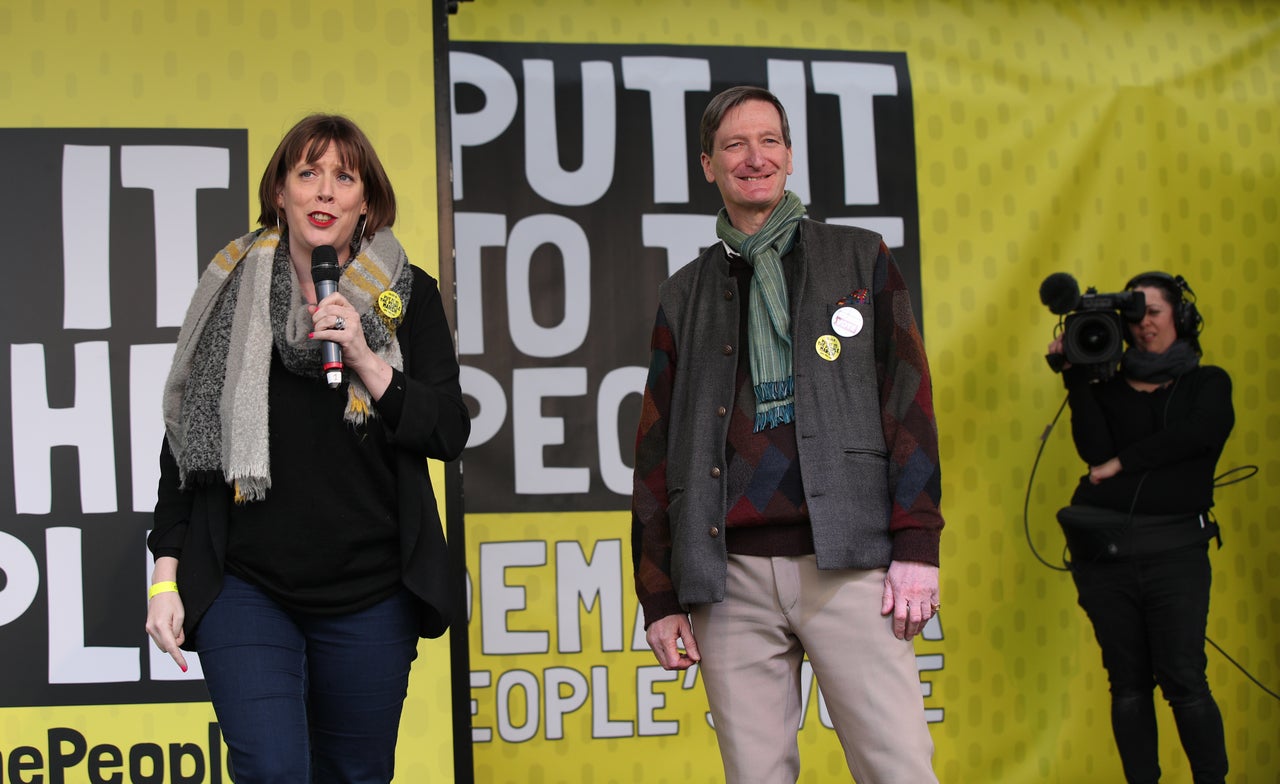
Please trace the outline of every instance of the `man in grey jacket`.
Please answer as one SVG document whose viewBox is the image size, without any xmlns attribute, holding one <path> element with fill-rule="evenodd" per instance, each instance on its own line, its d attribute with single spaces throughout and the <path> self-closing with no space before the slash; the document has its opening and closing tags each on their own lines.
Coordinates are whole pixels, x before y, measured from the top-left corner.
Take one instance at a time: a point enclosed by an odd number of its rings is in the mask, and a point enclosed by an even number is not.
<svg viewBox="0 0 1280 784">
<path fill-rule="evenodd" d="M 927 360 L 902 277 L 879 234 L 806 220 L 801 201 L 784 187 L 792 168 L 789 124 L 779 99 L 761 88 L 735 87 L 713 98 L 701 121 L 702 168 L 725 202 L 716 224 L 719 242 L 661 285 L 636 451 L 632 539 L 637 593 L 644 611 L 648 642 L 665 669 L 701 668 L 728 782 L 794 782 L 799 775 L 800 667 L 807 653 L 854 777 L 860 782 L 936 782 L 912 640 L 938 609 L 938 548 L 942 522 L 936 428 Z"/>
</svg>

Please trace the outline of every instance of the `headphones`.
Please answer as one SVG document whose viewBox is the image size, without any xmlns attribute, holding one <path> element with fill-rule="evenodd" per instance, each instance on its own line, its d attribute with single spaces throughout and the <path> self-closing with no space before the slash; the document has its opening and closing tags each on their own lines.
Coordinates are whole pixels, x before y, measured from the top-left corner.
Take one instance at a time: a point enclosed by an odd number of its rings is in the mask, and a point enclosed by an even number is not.
<svg viewBox="0 0 1280 784">
<path fill-rule="evenodd" d="M 1160 271 L 1151 271 L 1134 276 L 1124 286 L 1124 291 L 1130 291 L 1138 285 L 1153 284 L 1163 289 L 1177 300 L 1173 303 L 1175 328 L 1178 339 L 1194 339 L 1198 337 L 1203 328 L 1203 320 L 1195 304 L 1195 293 L 1181 275 L 1174 276 Z"/>
</svg>

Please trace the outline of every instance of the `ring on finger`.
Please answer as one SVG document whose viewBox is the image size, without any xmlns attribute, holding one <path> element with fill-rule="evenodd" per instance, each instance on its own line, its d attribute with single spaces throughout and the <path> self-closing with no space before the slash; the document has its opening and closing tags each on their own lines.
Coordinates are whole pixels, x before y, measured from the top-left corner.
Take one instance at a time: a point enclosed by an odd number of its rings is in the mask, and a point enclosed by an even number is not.
<svg viewBox="0 0 1280 784">
<path fill-rule="evenodd" d="M 332 329 L 339 331 L 345 330 L 345 319 L 341 316 L 337 316 L 334 323 Z"/>
</svg>

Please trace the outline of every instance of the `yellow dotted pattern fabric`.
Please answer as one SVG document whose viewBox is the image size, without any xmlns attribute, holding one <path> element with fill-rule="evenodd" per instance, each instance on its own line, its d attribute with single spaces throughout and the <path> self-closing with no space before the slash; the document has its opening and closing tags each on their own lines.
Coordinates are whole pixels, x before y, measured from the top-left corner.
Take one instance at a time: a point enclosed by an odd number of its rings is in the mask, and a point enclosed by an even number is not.
<svg viewBox="0 0 1280 784">
<path fill-rule="evenodd" d="M 945 709 L 945 720 L 933 725 L 936 771 L 943 782 L 1073 782 L 1123 779 L 1110 733 L 1107 682 L 1096 644 L 1069 577 L 1038 564 L 1028 547 L 1023 525 L 1024 496 L 1038 445 L 1065 393 L 1042 359 L 1057 321 L 1038 300 L 1038 286 L 1050 272 L 1070 272 L 1084 286 L 1117 292 L 1131 275 L 1154 268 L 1184 275 L 1199 297 L 1206 361 L 1229 370 L 1238 420 L 1218 470 L 1256 464 L 1257 477 L 1216 491 L 1225 548 L 1211 553 L 1215 572 L 1208 635 L 1273 690 L 1280 686 L 1279 502 L 1280 343 L 1280 5 L 1261 2 L 846 2 L 842 0 L 476 0 L 450 21 L 454 40 L 759 47 L 906 52 L 914 92 L 921 233 L 923 312 L 942 447 L 944 503 L 942 642 L 916 646 L 946 656 L 925 707 Z M 707 781 L 720 777 L 712 736 L 694 722 L 690 737 L 598 742 L 584 749 L 564 743 L 485 744 L 475 747 L 479 780 L 596 781 Z M 1210 647 L 1208 677 L 1223 710 L 1233 782 L 1273 782 L 1280 774 L 1278 705 Z M 1047 560 L 1060 564 L 1062 539 L 1053 515 L 1085 468 L 1073 452 L 1066 414 L 1049 439 L 1029 499 L 1031 541 Z M 844 779 L 848 774 L 833 734 L 806 731 L 801 737 L 805 783 Z M 1170 714 L 1157 692 L 1162 769 L 1170 782 L 1191 778 Z M 520 537 L 513 528 L 479 523 L 468 536 Z M 681 695 L 666 716 L 694 714 L 704 703 Z M 626 536 L 626 521 L 591 529 L 589 537 Z M 474 634 L 472 668 L 481 666 Z"/>
<path fill-rule="evenodd" d="M 368 134 L 391 176 L 401 202 L 398 236 L 434 250 L 436 209 L 433 29 L 431 15 L 412 2 L 391 2 L 369 7 L 332 0 L 270 4 L 232 2 L 219 6 L 163 2 L 118 6 L 111 4 L 66 5 L 37 0 L 0 7 L 0 37 L 7 43 L 0 55 L 0 101 L 5 107 L 2 122 L 9 127 L 249 128 L 251 204 L 255 206 L 258 179 L 281 136 L 300 118 L 314 111 L 345 113 Z M 413 259 L 429 270 L 438 269 L 435 257 Z"/>
</svg>

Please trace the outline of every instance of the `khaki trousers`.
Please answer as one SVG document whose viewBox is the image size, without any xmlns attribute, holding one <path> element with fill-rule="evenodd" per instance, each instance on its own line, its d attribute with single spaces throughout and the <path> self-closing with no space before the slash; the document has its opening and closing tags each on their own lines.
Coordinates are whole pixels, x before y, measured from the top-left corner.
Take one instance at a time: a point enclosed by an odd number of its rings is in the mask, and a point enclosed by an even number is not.
<svg viewBox="0 0 1280 784">
<path fill-rule="evenodd" d="M 931 766 L 933 747 L 925 716 L 913 645 L 892 636 L 892 618 L 879 615 L 885 570 L 818 570 L 814 556 L 784 557 L 730 556 L 724 602 L 694 606 L 690 616 L 701 657 L 701 670 L 728 784 L 796 782 L 800 769 L 797 734 L 801 717 L 800 669 L 807 653 L 850 769 L 858 784 L 925 784 L 937 781 Z"/>
</svg>

